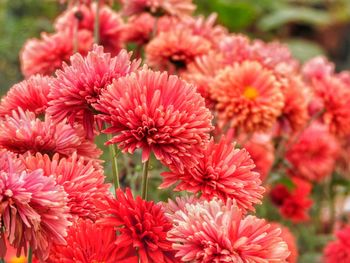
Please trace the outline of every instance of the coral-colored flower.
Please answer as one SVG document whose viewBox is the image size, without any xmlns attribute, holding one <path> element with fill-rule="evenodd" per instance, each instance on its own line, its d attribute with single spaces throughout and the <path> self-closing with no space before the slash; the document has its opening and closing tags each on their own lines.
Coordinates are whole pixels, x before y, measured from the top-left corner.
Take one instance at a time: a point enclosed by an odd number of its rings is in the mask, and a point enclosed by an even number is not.
<svg viewBox="0 0 350 263">
<path fill-rule="evenodd" d="M 337 239 L 327 244 L 324 251 L 324 257 L 325 263 L 345 263 L 350 262 L 350 238 L 349 240 L 350 232 L 350 226 L 347 226 L 340 230 L 336 233 Z"/>
<path fill-rule="evenodd" d="M 289 263 L 297 263 L 298 257 L 298 248 L 296 239 L 292 232 L 286 227 L 276 222 L 272 222 L 271 225 L 276 228 L 280 228 L 282 232 L 281 233 L 281 237 L 287 244 L 290 254 L 286 261 Z"/>
<path fill-rule="evenodd" d="M 149 42 L 145 49 L 147 63 L 155 69 L 166 70 L 173 72 L 186 69 L 187 65 L 195 60 L 195 58 L 209 53 L 212 48 L 212 44 L 203 37 L 193 34 L 190 30 L 176 27 L 171 30 L 166 32 L 161 32 Z"/>
<path fill-rule="evenodd" d="M 248 61 L 241 64 L 235 64 L 233 67 L 229 66 L 219 72 L 211 88 L 212 97 L 217 101 L 216 107 L 218 114 L 220 125 L 222 127 L 229 123 L 233 127 L 245 132 L 265 131 L 270 129 L 274 124 L 281 113 L 284 105 L 284 97 L 279 83 L 272 72 L 266 69 L 257 62 L 250 62 Z"/>
<path fill-rule="evenodd" d="M 301 134 L 296 141 L 293 138 L 287 147 L 286 158 L 292 166 L 289 171 L 292 175 L 302 177 L 310 181 L 319 182 L 331 174 L 334 169 L 336 160 L 339 153 L 339 144 L 335 137 L 329 133 L 326 126 L 318 123 L 314 123 Z"/>
<path fill-rule="evenodd" d="M 62 185 L 68 196 L 68 200 L 67 204 L 70 208 L 70 212 L 73 216 L 90 219 L 94 221 L 102 215 L 103 213 L 100 208 L 100 203 L 106 201 L 106 198 L 110 196 L 110 192 L 109 191 L 110 185 L 104 183 L 105 177 L 103 173 L 103 168 L 97 163 L 93 161 L 86 161 L 83 157 L 79 158 L 75 152 L 69 159 L 59 159 L 59 155 L 55 154 L 52 159 L 47 155 L 42 155 L 38 153 L 35 155 L 29 155 L 23 160 L 27 170 L 32 171 L 38 169 L 43 169 L 45 176 L 53 175 L 56 179 L 57 184 Z"/>
<path fill-rule="evenodd" d="M 54 70 L 61 68 L 63 62 L 68 61 L 70 56 L 73 55 L 74 46 L 72 38 L 67 32 L 58 32 L 51 35 L 43 33 L 41 36 L 42 39 L 29 39 L 25 44 L 21 51 L 20 55 L 21 69 L 24 76 L 28 77 L 35 74 L 50 75 L 56 71 Z M 84 55 L 91 47 L 93 42 L 93 38 L 90 32 L 83 31 L 78 33 L 78 51 Z"/>
<path fill-rule="evenodd" d="M 107 144 L 116 143 L 122 151 L 132 153 L 137 149 L 141 148 L 143 162 L 149 159 L 150 153 L 154 153 L 156 158 L 166 165 L 175 166 L 181 171 L 186 167 L 191 166 L 196 163 L 198 158 L 202 157 L 201 151 L 208 139 L 212 127 L 211 123 L 212 115 L 205 105 L 204 99 L 196 91 L 194 87 L 181 80 L 176 76 L 169 76 L 166 72 L 162 73 L 149 70 L 143 70 L 118 79 L 103 92 L 97 109 L 104 113 L 101 117 L 112 126 L 103 132 L 117 134 Z"/>
<path fill-rule="evenodd" d="M 5 96 L 1 99 L 0 110 L 0 116 L 11 115 L 12 110 L 17 110 L 20 106 L 24 111 L 28 110 L 35 113 L 37 115 L 44 114 L 46 109 L 48 105 L 48 95 L 50 91 L 50 83 L 52 82 L 52 78 L 39 75 L 34 75 L 28 79 L 21 82 L 12 86 Z"/>
<path fill-rule="evenodd" d="M 316 57 L 311 59 L 304 64 L 302 70 L 303 77 L 308 80 L 317 79 L 323 79 L 330 76 L 334 74 L 335 68 L 334 64 L 329 61 L 328 60 L 328 59 L 322 56 L 318 56 Z"/>
<path fill-rule="evenodd" d="M 115 228 L 120 233 L 116 241 L 117 249 L 121 249 L 123 251 L 133 251 L 133 254 L 138 254 L 140 258 L 141 262 L 164 262 L 168 263 L 177 261 L 175 260 L 171 242 L 166 239 L 168 231 L 171 229 L 172 225 L 169 219 L 164 214 L 163 207 L 159 204 L 155 204 L 151 201 L 142 200 L 139 196 L 134 199 L 130 190 L 128 188 L 125 193 L 122 190 L 118 189 L 116 193 L 116 199 L 108 199 L 109 205 L 107 209 L 108 216 L 99 220 L 98 223 Z"/>
<path fill-rule="evenodd" d="M 78 53 L 71 57 L 71 65 L 64 64 L 63 69 L 56 72 L 57 77 L 53 83 L 51 91 L 49 95 L 51 99 L 47 112 L 52 115 L 54 120 L 60 121 L 66 118 L 72 124 L 76 121 L 82 123 L 88 138 L 93 138 L 95 121 L 94 116 L 96 113 L 94 106 L 98 99 L 101 93 L 113 80 L 126 75 L 136 70 L 139 66 L 139 62 L 136 61 L 130 62 L 130 54 L 123 50 L 115 57 L 111 57 L 110 53 L 104 53 L 102 46 L 94 46 L 93 51 L 89 52 L 85 58 Z"/>
<path fill-rule="evenodd" d="M 270 192 L 270 197 L 273 203 L 279 207 L 281 213 L 284 217 L 289 219 L 295 223 L 303 222 L 309 220 L 308 210 L 312 205 L 312 201 L 309 196 L 313 187 L 310 183 L 299 178 L 293 177 L 292 179 L 293 185 L 292 189 L 288 189 L 285 185 L 281 184 L 277 184 Z"/>
<path fill-rule="evenodd" d="M 141 13 L 147 11 L 154 15 L 157 15 L 165 13 L 166 14 L 182 17 L 183 16 L 190 15 L 195 10 L 195 6 L 192 2 L 192 0 L 121 0 L 123 5 L 123 13 L 128 16 L 135 14 Z"/>
<path fill-rule="evenodd" d="M 66 204 L 67 200 L 66 195 L 62 187 L 57 185 L 53 177 L 48 177 L 44 176 L 42 170 L 37 170 L 29 173 L 23 172 L 21 174 L 1 172 L 0 181 L 0 192 L 1 220 L 4 231 L 1 238 L 6 237 L 11 245 L 17 248 L 17 254 L 20 255 L 22 250 L 27 251 L 29 245 L 36 256 L 41 260 L 45 260 L 48 256 L 49 250 L 52 244 L 65 244 L 66 229 L 70 225 L 69 218 L 69 209 Z M 0 244 L 2 253 L 6 249 Z M 2 259 L 5 255 L 0 255 Z"/>
<path fill-rule="evenodd" d="M 181 191 L 185 190 L 194 193 L 200 193 L 205 198 L 209 200 L 216 196 L 226 201 L 229 198 L 234 199 L 239 207 L 244 211 L 250 210 L 254 210 L 253 204 L 261 203 L 262 195 L 264 189 L 261 185 L 261 181 L 258 173 L 251 171 L 255 167 L 254 163 L 249 154 L 245 149 L 235 149 L 235 144 L 231 143 L 222 137 L 220 141 L 217 145 L 212 139 L 208 144 L 203 152 L 204 157 L 199 159 L 199 163 L 192 167 L 185 167 L 185 171 L 182 173 L 175 171 L 162 173 L 165 179 L 161 187 L 167 187 L 180 181 L 175 190 Z"/>
<path fill-rule="evenodd" d="M 281 230 L 270 225 L 265 220 L 250 216 L 244 217 L 239 209 L 233 201 L 229 199 L 226 203 L 217 200 L 207 201 L 200 203 L 186 205 L 185 211 L 176 211 L 175 218 L 170 213 L 169 217 L 173 219 L 173 229 L 169 231 L 168 238 L 173 243 L 173 247 L 177 252 L 175 256 L 186 262 L 199 262 L 203 263 L 218 262 L 285 262 L 289 254 L 287 245 L 280 236 Z"/>
<path fill-rule="evenodd" d="M 219 43 L 219 49 L 224 57 L 225 59 L 226 64 L 230 65 L 231 64 L 235 62 L 237 62 L 241 63 L 246 60 L 250 59 L 252 55 L 252 49 L 250 41 L 245 35 L 236 34 L 232 34 L 227 36 Z"/>
<path fill-rule="evenodd" d="M 117 55 L 120 51 L 123 45 L 122 38 L 123 25 L 123 21 L 119 14 L 109 7 L 105 5 L 100 4 L 99 13 L 99 44 L 103 46 L 105 51 L 113 55 Z M 62 32 L 66 32 L 68 31 L 71 36 L 74 37 L 74 33 L 75 27 L 78 32 L 85 31 L 89 31 L 92 35 L 94 31 L 94 23 L 96 15 L 96 4 L 92 4 L 90 5 L 84 5 L 76 6 L 69 8 L 61 15 L 57 19 L 54 26 L 57 31 Z"/>
<path fill-rule="evenodd" d="M 148 13 L 141 13 L 143 14 L 133 16 L 128 19 L 128 23 L 124 26 L 123 31 L 123 38 L 125 42 L 131 42 L 139 44 L 137 45 L 142 45 L 148 43 L 151 38 L 154 31 L 155 23 L 156 23 L 156 19 Z"/>
<path fill-rule="evenodd" d="M 36 118 L 34 113 L 28 111 L 24 112 L 20 107 L 18 111 L 13 111 L 12 116 L 7 115 L 4 120 L 0 120 L 0 147 L 4 148 L 15 153 L 23 154 L 29 152 L 34 154 L 38 152 L 52 156 L 56 153 L 58 153 L 64 156 L 71 156 L 75 151 L 80 156 L 93 159 L 98 158 L 101 154 L 101 150 L 91 141 L 85 139 L 84 131 L 80 125 L 75 128 L 65 122 L 54 123 L 47 115 L 44 121 L 42 121 L 38 118 Z"/>
<path fill-rule="evenodd" d="M 117 250 L 115 242 L 116 240 L 116 232 L 114 227 L 105 227 L 96 224 L 89 220 L 85 220 L 79 219 L 69 228 L 67 237 L 66 238 L 67 245 L 57 245 L 52 248 L 50 252 L 50 257 L 48 261 L 50 263 L 60 262 L 73 263 L 79 262 L 86 263 L 94 262 L 117 263 L 134 263 L 138 262 L 137 256 L 128 256 L 125 251 Z"/>
</svg>

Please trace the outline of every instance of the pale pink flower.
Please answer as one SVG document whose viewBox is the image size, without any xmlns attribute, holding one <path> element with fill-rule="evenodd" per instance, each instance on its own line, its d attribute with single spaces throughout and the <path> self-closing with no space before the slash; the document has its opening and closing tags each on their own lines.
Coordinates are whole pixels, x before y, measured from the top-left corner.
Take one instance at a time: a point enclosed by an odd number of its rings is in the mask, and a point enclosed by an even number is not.
<svg viewBox="0 0 350 263">
<path fill-rule="evenodd" d="M 326 58 L 322 56 L 318 56 L 316 57 L 311 59 L 304 64 L 302 70 L 303 77 L 308 80 L 315 79 L 322 79 L 333 75 L 335 70 L 335 65 Z"/>
</svg>

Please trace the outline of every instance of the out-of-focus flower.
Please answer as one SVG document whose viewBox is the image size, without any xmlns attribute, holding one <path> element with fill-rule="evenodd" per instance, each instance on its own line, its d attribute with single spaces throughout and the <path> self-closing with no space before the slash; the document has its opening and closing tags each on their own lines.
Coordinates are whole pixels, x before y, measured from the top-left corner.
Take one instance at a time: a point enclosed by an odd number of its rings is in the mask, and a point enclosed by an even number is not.
<svg viewBox="0 0 350 263">
<path fill-rule="evenodd" d="M 177 262 L 174 257 L 174 253 L 171 242 L 166 239 L 168 231 L 171 229 L 172 225 L 169 219 L 164 214 L 163 207 L 159 204 L 155 204 L 151 201 L 142 200 L 139 196 L 134 199 L 130 190 L 128 188 L 125 193 L 122 190 L 118 189 L 116 193 L 116 199 L 108 199 L 109 205 L 106 207 L 108 216 L 99 220 L 98 223 L 111 227 L 113 227 L 120 233 L 116 241 L 116 247 L 122 251 L 133 251 L 133 254 L 138 254 L 140 258 L 141 262 L 167 262 L 165 263 Z"/>
<path fill-rule="evenodd" d="M 123 46 L 123 41 L 122 37 L 123 29 L 123 21 L 119 14 L 109 7 L 105 5 L 101 5 L 99 9 L 99 44 L 103 46 L 105 51 L 114 55 L 118 54 Z M 74 39 L 75 29 L 79 32 L 86 31 L 93 35 L 94 31 L 94 25 L 96 14 L 96 4 L 89 5 L 75 6 L 70 8 L 57 18 L 54 25 L 55 29 L 59 32 L 69 32 L 70 37 Z"/>
<path fill-rule="evenodd" d="M 113 80 L 126 75 L 136 70 L 139 66 L 139 61 L 130 61 L 130 55 L 124 49 L 115 57 L 111 57 L 110 53 L 104 53 L 103 47 L 95 45 L 93 51 L 88 53 L 87 57 L 82 57 L 79 53 L 71 57 L 71 65 L 64 64 L 63 69 L 56 72 L 57 77 L 53 82 L 51 91 L 49 95 L 51 100 L 47 112 L 52 116 L 55 121 L 60 121 L 66 118 L 72 124 L 76 121 L 80 122 L 83 126 L 87 134 L 87 138 L 93 138 L 94 134 L 95 118 L 96 111 L 94 107 L 101 93 Z"/>
<path fill-rule="evenodd" d="M 47 155 L 42 155 L 38 153 L 35 155 L 29 155 L 23 161 L 28 171 L 32 171 L 38 169 L 43 169 L 45 176 L 53 175 L 56 179 L 57 184 L 62 185 L 68 196 L 68 200 L 67 204 L 70 208 L 70 212 L 73 216 L 86 219 L 90 219 L 94 221 L 102 215 L 103 213 L 100 208 L 100 202 L 106 202 L 106 200 L 111 194 L 109 190 L 110 185 L 104 183 L 105 177 L 103 173 L 103 169 L 99 164 L 92 161 L 87 161 L 80 157 L 80 158 L 74 153 L 69 159 L 59 159 L 59 155 L 55 154 L 52 159 Z"/>
<path fill-rule="evenodd" d="M 164 181 L 161 187 L 167 187 L 180 181 L 175 190 L 181 191 L 185 190 L 194 193 L 200 193 L 205 198 L 209 200 L 216 196 L 225 201 L 229 198 L 234 199 L 239 207 L 245 212 L 249 210 L 254 210 L 254 204 L 261 203 L 262 195 L 264 189 L 261 185 L 261 181 L 258 173 L 251 171 L 255 166 L 253 161 L 250 157 L 249 153 L 244 149 L 235 148 L 235 144 L 228 142 L 224 137 L 220 141 L 217 145 L 212 139 L 208 144 L 203 152 L 204 157 L 199 159 L 199 163 L 192 167 L 186 167 L 183 173 L 176 171 L 162 173 Z"/>
<path fill-rule="evenodd" d="M 219 44 L 219 49 L 221 52 L 227 65 L 231 65 L 236 62 L 242 63 L 243 61 L 251 59 L 250 58 L 252 53 L 252 49 L 250 41 L 245 35 L 235 34 L 230 34 L 221 40 Z"/>
<path fill-rule="evenodd" d="M 288 249 L 290 252 L 290 254 L 286 261 L 289 263 L 297 263 L 298 259 L 298 254 L 299 256 L 297 242 L 295 237 L 291 231 L 286 227 L 276 222 L 272 222 L 271 225 L 276 228 L 280 228 L 282 232 L 281 233 L 281 238 L 287 243 Z"/>
<path fill-rule="evenodd" d="M 0 108 L 0 116 L 11 115 L 12 111 L 17 110 L 20 106 L 24 111 L 28 110 L 35 113 L 37 115 L 44 114 L 46 109 L 48 105 L 48 96 L 50 89 L 50 84 L 53 78 L 39 75 L 34 75 L 28 79 L 21 82 L 12 86 L 5 96 L 1 99 Z"/>
<path fill-rule="evenodd" d="M 322 56 L 318 56 L 316 57 L 311 59 L 304 64 L 302 70 L 303 77 L 307 80 L 318 79 L 323 79 L 333 75 L 335 70 L 335 68 L 334 64 L 329 61 L 328 60 L 328 59 Z"/>
<path fill-rule="evenodd" d="M 293 185 L 292 189 L 289 189 L 285 186 L 281 184 L 277 184 L 270 192 L 270 197 L 273 203 L 279 207 L 281 213 L 284 217 L 289 219 L 295 223 L 303 222 L 309 220 L 308 210 L 312 205 L 313 201 L 309 198 L 312 189 L 312 185 L 310 183 L 299 178 L 293 177 L 292 179 Z"/>
<path fill-rule="evenodd" d="M 290 143 L 290 147 L 287 143 L 287 149 L 286 158 L 292 166 L 289 170 L 289 173 L 295 176 L 302 177 L 310 181 L 319 182 L 331 174 L 334 169 L 336 160 L 339 154 L 339 144 L 335 137 L 329 133 L 326 126 L 319 123 L 314 123 L 298 136 L 296 142 L 293 138 Z"/>
<path fill-rule="evenodd" d="M 195 10 L 195 6 L 192 2 L 192 0 L 121 0 L 123 5 L 123 13 L 128 16 L 135 14 L 141 13 L 146 11 L 156 16 L 160 15 L 165 14 L 182 17 L 182 16 L 191 15 L 194 10 Z"/>
<path fill-rule="evenodd" d="M 83 156 L 87 158 L 97 159 L 101 154 L 101 150 L 91 141 L 85 139 L 84 129 L 78 126 L 74 128 L 69 125 L 65 121 L 57 123 L 53 122 L 47 115 L 44 121 L 42 121 L 38 118 L 36 118 L 34 113 L 28 111 L 24 112 L 20 107 L 17 111 L 13 111 L 11 116 L 7 115 L 4 119 L 0 121 L 0 147 L 4 148 L 15 153 L 23 154 L 29 152 L 34 154 L 38 152 L 52 156 L 57 153 L 67 157 L 72 155 L 75 151 L 79 156 Z"/>
<path fill-rule="evenodd" d="M 337 232 L 336 235 L 337 239 L 327 244 L 324 250 L 324 262 L 327 263 L 331 263 L 350 262 L 350 238 L 349 240 L 350 232 L 350 226 L 347 226 Z"/>
<path fill-rule="evenodd" d="M 104 227 L 96 224 L 89 220 L 78 219 L 69 229 L 66 239 L 67 245 L 57 245 L 52 248 L 50 252 L 49 263 L 63 262 L 70 263 L 82 262 L 83 263 L 103 262 L 108 263 L 134 263 L 138 262 L 137 256 L 128 255 L 123 250 L 117 250 L 115 242 L 116 242 L 116 232 L 114 227 Z"/>
<path fill-rule="evenodd" d="M 143 14 L 133 16 L 128 19 L 128 23 L 123 27 L 123 40 L 126 42 L 132 42 L 141 45 L 148 43 L 152 36 L 153 31 L 154 33 L 154 28 L 156 24 L 156 19 L 148 13 L 141 13 Z"/>
<path fill-rule="evenodd" d="M 51 35 L 43 33 L 41 36 L 42 39 L 29 39 L 25 44 L 21 51 L 20 55 L 21 69 L 24 76 L 29 77 L 36 74 L 50 75 L 60 68 L 61 68 L 63 62 L 68 61 L 70 56 L 73 55 L 73 40 L 67 32 L 58 32 Z M 84 55 L 91 49 L 93 41 L 92 33 L 85 31 L 80 31 L 77 37 L 79 45 L 77 51 Z"/>
<path fill-rule="evenodd" d="M 254 216 L 243 217 L 240 209 L 236 206 L 235 202 L 230 199 L 225 203 L 214 199 L 211 201 L 204 201 L 200 203 L 186 205 L 184 211 L 180 210 L 173 215 L 168 215 L 173 221 L 173 229 L 169 231 L 168 238 L 173 244 L 173 249 L 177 251 L 176 256 L 185 262 L 199 262 L 203 263 L 218 262 L 285 262 L 289 254 L 287 245 L 280 236 L 281 230 L 270 225 L 264 219 L 259 219 Z"/>
<path fill-rule="evenodd" d="M 142 162 L 148 161 L 151 152 L 164 164 L 171 167 L 175 166 L 179 171 L 183 171 L 185 167 L 192 167 L 202 155 L 201 151 L 208 139 L 212 127 L 211 123 L 212 115 L 205 105 L 204 99 L 196 91 L 194 87 L 181 80 L 176 76 L 170 76 L 166 73 L 154 72 L 146 69 L 117 80 L 105 90 L 102 93 L 97 109 L 105 114 L 100 117 L 112 125 L 103 132 L 107 133 L 116 134 L 107 144 L 116 143 L 122 151 L 132 153 L 137 149 L 142 149 Z"/>
<path fill-rule="evenodd" d="M 203 37 L 197 35 L 193 35 L 191 31 L 187 29 L 174 27 L 172 30 L 165 32 L 161 32 L 149 42 L 145 49 L 147 64 L 156 69 L 163 70 L 167 70 L 171 72 L 175 72 L 185 70 L 188 64 L 194 61 L 196 57 L 208 54 L 211 51 L 212 47 L 211 43 Z"/>
<path fill-rule="evenodd" d="M 227 67 L 219 72 L 211 88 L 211 96 L 217 101 L 216 108 L 218 112 L 219 122 L 219 126 L 224 127 L 227 123 L 232 127 L 244 132 L 267 131 L 272 127 L 281 114 L 284 104 L 284 97 L 280 87 L 280 84 L 270 70 L 265 69 L 262 65 L 257 62 L 251 62 L 247 61 L 242 63 Z"/>
<path fill-rule="evenodd" d="M 30 173 L 22 172 L 22 174 L 1 172 L 0 181 L 1 220 L 4 231 L 1 238 L 7 238 L 10 244 L 15 247 L 20 255 L 22 250 L 27 251 L 29 245 L 38 259 L 45 260 L 48 256 L 49 250 L 52 244 L 65 244 L 66 229 L 70 225 L 69 218 L 69 209 L 66 204 L 67 200 L 66 194 L 61 186 L 56 185 L 54 178 L 44 176 L 42 170 L 36 170 Z M 7 249 L 1 246 L 0 251 L 4 252 Z M 5 255 L 0 255 L 2 259 Z M 1 242 L 0 246 L 5 245 Z"/>
<path fill-rule="evenodd" d="M 10 245 L 7 240 L 5 240 L 6 244 L 6 255 L 4 258 L 5 262 L 8 263 L 27 263 L 27 257 L 23 255 L 17 256 L 17 249 Z"/>
</svg>

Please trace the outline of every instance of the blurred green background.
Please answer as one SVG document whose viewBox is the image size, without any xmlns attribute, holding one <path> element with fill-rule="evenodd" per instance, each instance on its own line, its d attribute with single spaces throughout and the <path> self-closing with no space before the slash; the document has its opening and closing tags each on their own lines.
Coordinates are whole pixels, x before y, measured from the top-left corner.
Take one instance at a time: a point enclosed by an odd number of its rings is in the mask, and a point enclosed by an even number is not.
<svg viewBox="0 0 350 263">
<path fill-rule="evenodd" d="M 194 0 L 198 6 L 197 12 L 201 14 L 218 13 L 220 22 L 234 32 L 242 32 L 254 37 L 270 40 L 278 39 L 288 44 L 297 58 L 303 61 L 318 54 L 325 54 L 337 63 L 337 68 L 347 68 L 350 64 L 350 0 L 229 0 Z M 38 37 L 42 31 L 50 32 L 52 28 L 52 20 L 65 8 L 56 0 L 0 0 L 0 93 L 2 94 L 13 84 L 21 80 L 22 76 L 19 69 L 18 54 L 25 40 L 32 37 Z"/>
</svg>

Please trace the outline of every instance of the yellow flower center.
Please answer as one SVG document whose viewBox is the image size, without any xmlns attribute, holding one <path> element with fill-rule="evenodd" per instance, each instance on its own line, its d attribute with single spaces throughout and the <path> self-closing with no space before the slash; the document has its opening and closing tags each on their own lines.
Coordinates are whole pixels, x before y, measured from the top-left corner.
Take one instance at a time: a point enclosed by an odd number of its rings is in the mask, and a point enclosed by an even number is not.
<svg viewBox="0 0 350 263">
<path fill-rule="evenodd" d="M 9 260 L 9 263 L 26 263 L 26 257 L 23 256 L 19 257 L 15 257 L 17 256 L 13 257 Z"/>
<path fill-rule="evenodd" d="M 243 94 L 244 97 L 248 99 L 253 100 L 258 97 L 259 94 L 257 89 L 255 87 L 247 86 L 244 91 Z"/>
</svg>

